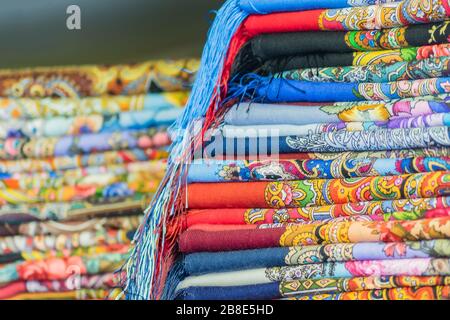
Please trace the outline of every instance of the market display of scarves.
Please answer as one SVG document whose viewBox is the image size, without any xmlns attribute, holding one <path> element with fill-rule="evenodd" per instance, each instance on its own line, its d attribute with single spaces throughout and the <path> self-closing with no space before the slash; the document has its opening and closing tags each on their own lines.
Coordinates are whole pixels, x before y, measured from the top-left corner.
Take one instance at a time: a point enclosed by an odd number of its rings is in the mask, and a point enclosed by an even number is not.
<svg viewBox="0 0 450 320">
<path fill-rule="evenodd" d="M 199 63 L 194 60 L 153 61 L 130 65 L 57 67 L 22 70 L 0 70 L 0 299 L 114 299 L 122 297 L 118 286 L 122 276 L 122 266 L 128 257 L 133 236 L 142 221 L 142 209 L 150 200 L 165 172 L 170 142 L 168 129 L 180 114 L 187 99 Z"/>
<path fill-rule="evenodd" d="M 178 118 L 166 174 L 134 238 L 136 244 L 126 265 L 122 287 L 127 299 L 295 299 L 306 300 L 337 299 L 449 299 L 450 255 L 450 112 L 449 43 L 450 2 L 446 0 L 347 0 L 338 1 L 262 0 L 227 0 L 219 11 L 209 32 L 196 80 L 183 115 Z"/>
</svg>

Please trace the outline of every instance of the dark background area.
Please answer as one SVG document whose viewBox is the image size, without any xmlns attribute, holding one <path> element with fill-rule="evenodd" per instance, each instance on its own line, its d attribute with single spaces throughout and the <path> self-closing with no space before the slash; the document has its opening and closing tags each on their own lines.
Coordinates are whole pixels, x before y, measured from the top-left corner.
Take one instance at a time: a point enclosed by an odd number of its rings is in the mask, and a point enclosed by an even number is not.
<svg viewBox="0 0 450 320">
<path fill-rule="evenodd" d="M 223 1 L 217 0 L 0 0 L 0 68 L 18 68 L 38 66 L 82 64 L 106 64 L 136 62 L 150 59 L 196 57 L 200 56 L 208 28 L 214 16 L 212 10 L 217 10 Z M 67 7 L 73 3 L 81 8 L 81 30 L 68 30 L 66 26 Z"/>
</svg>

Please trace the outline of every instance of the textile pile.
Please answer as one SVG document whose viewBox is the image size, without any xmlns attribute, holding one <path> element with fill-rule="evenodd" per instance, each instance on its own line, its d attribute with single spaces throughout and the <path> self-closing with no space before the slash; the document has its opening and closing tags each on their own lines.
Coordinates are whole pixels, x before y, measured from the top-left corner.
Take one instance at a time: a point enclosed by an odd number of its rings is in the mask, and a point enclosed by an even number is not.
<svg viewBox="0 0 450 320">
<path fill-rule="evenodd" d="M 174 141 L 166 175 L 135 238 L 137 243 L 129 261 L 123 289 L 129 299 L 256 299 L 343 300 L 450 299 L 450 154 L 449 117 L 450 0 L 314 0 L 228 0 L 219 11 L 210 31 L 193 91 L 183 115 L 177 122 L 178 136 Z"/>
<path fill-rule="evenodd" d="M 142 213 L 164 174 L 170 141 L 168 128 L 181 113 L 188 96 L 198 65 L 196 60 L 154 61 L 131 65 L 55 67 L 17 70 L 0 70 L 0 265 L 0 299 L 119 299 L 121 291 L 118 287 L 123 272 L 121 268 L 129 254 L 133 235 L 142 220 Z"/>
</svg>

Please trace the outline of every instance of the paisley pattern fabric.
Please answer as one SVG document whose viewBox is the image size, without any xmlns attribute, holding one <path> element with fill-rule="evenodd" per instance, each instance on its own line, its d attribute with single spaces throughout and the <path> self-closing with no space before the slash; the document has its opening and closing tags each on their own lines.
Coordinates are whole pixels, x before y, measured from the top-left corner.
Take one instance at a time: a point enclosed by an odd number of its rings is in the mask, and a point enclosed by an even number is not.
<svg viewBox="0 0 450 320">
<path fill-rule="evenodd" d="M 346 219 L 354 217 L 363 216 L 360 220 L 387 220 L 391 219 L 406 220 L 427 215 L 426 211 L 441 210 L 450 207 L 450 198 L 446 197 L 440 197 L 438 198 L 424 198 L 395 200 L 373 201 L 320 206 L 297 208 L 264 209 L 258 208 L 201 209 L 203 210 L 192 209 L 188 210 L 187 214 L 183 219 L 183 225 L 187 228 L 197 225 L 210 224 L 228 225 L 257 224 L 304 223 L 319 221 Z"/>
<path fill-rule="evenodd" d="M 0 71 L 0 299 L 114 299 L 120 297 L 118 287 L 123 278 L 122 266 L 128 258 L 133 245 L 131 240 L 142 221 L 142 213 L 157 189 L 166 167 L 170 140 L 168 129 L 180 114 L 186 101 L 198 67 L 198 60 L 157 61 L 128 65 L 51 67 Z"/>
<path fill-rule="evenodd" d="M 66 170 L 60 173 L 53 173 L 45 172 L 37 174 L 16 174 L 8 176 L 4 176 L 0 178 L 0 188 L 21 189 L 48 188 L 57 188 L 67 186 L 103 186 L 114 183 L 123 182 L 133 184 L 141 184 L 156 179 L 160 179 L 165 167 L 163 162 L 134 162 L 125 166 L 120 165 L 105 167 L 89 167 L 85 169 Z"/>
<path fill-rule="evenodd" d="M 345 42 L 348 47 L 357 51 L 364 51 L 388 49 L 398 49 L 413 46 L 429 44 L 437 44 L 448 43 L 447 39 L 450 31 L 448 21 L 441 22 L 443 23 L 420 26 L 397 27 L 397 28 L 367 31 L 350 31 L 345 34 Z M 424 34 L 426 37 L 421 38 Z"/>
<path fill-rule="evenodd" d="M 450 297 L 450 286 L 426 286 L 428 287 L 412 288 L 399 288 L 376 290 L 370 290 L 332 294 L 322 294 L 307 296 L 302 296 L 296 299 L 303 300 L 448 300 Z"/>
<path fill-rule="evenodd" d="M 166 110 L 154 111 L 153 110 L 138 112 L 129 112 L 108 116 L 96 115 L 82 116 L 70 118 L 66 117 L 56 117 L 49 119 L 40 118 L 32 120 L 17 120 L 5 122 L 0 122 L 0 138 L 3 139 L 14 137 L 32 138 L 37 137 L 58 137 L 66 135 L 76 135 L 98 133 L 107 133 L 116 131 L 139 130 L 144 130 L 153 127 L 157 127 L 168 126 L 172 124 L 180 113 L 181 109 L 175 109 L 167 108 Z"/>
<path fill-rule="evenodd" d="M 385 29 L 406 25 L 422 23 L 427 23 L 446 20 L 450 13 L 450 8 L 446 1 L 438 0 L 411 1 L 407 0 L 387 4 L 379 3 L 375 5 L 341 7 L 344 4 L 329 9 L 309 11 L 309 10 L 296 11 L 288 13 L 258 14 L 252 15 L 244 22 L 242 26 L 246 33 L 253 34 L 268 33 L 276 31 L 279 32 L 333 30 L 362 30 Z M 321 7 L 315 9 L 328 8 L 328 4 Z"/>
<path fill-rule="evenodd" d="M 181 60 L 177 61 L 151 61 L 133 65 L 99 66 L 94 65 L 90 66 L 55 67 L 15 70 L 0 70 L 0 96 L 17 97 L 28 97 L 35 98 L 56 96 L 73 98 L 106 95 L 126 95 L 141 94 L 151 91 L 178 91 L 184 89 L 192 83 L 198 66 L 198 60 Z"/>
<path fill-rule="evenodd" d="M 266 185 L 265 194 L 266 205 L 277 208 L 288 207 L 304 207 L 310 205 L 326 205 L 344 203 L 352 203 L 360 201 L 386 200 L 412 198 L 425 198 L 432 195 L 446 195 L 450 182 L 447 171 L 442 173 L 417 174 L 398 176 L 366 178 L 353 178 L 338 180 L 307 180 L 291 182 L 271 182 Z"/>
<path fill-rule="evenodd" d="M 394 129 L 387 129 L 368 131 L 358 131 L 354 132 L 348 131 L 341 131 L 322 134 L 311 135 L 306 139 L 300 136 L 295 136 L 281 137 L 280 152 L 323 152 L 351 151 L 374 150 L 387 150 L 413 148 L 422 148 L 431 147 L 450 146 L 449 127 L 434 127 L 432 128 Z"/>
<path fill-rule="evenodd" d="M 259 181 L 283 181 L 309 179 L 323 179 L 398 175 L 410 173 L 441 171 L 450 171 L 450 158 L 442 157 L 444 158 L 417 158 L 395 159 L 382 159 L 376 158 L 356 159 L 348 160 L 344 158 L 332 160 L 294 160 L 264 161 L 210 161 L 206 160 L 194 162 L 190 166 L 188 176 L 188 182 L 192 183 L 197 182 Z"/>
<path fill-rule="evenodd" d="M 282 78 L 290 80 L 312 81 L 323 82 L 390 82 L 404 80 L 412 80 L 442 77 L 447 77 L 450 73 L 450 57 L 440 57 L 421 60 L 415 60 L 407 62 L 404 61 L 391 64 L 372 64 L 364 66 L 350 66 L 322 68 L 314 68 L 298 70 L 293 70 L 274 75 L 275 78 Z"/>
<path fill-rule="evenodd" d="M 291 154 L 289 157 L 297 159 L 313 159 L 332 160 L 340 158 L 345 159 L 379 158 L 386 159 L 399 158 L 424 157 L 447 157 L 449 154 L 449 149 L 445 147 L 441 148 L 409 149 L 373 151 L 348 152 L 322 153 L 311 153 Z"/>
<path fill-rule="evenodd" d="M 450 55 L 450 44 L 444 43 L 445 44 L 432 45 L 417 47 L 410 47 L 399 49 L 375 51 L 357 52 L 352 54 L 352 66 L 368 66 L 380 64 L 387 64 L 387 65 L 399 62 L 411 62 L 416 61 L 419 65 L 421 60 L 428 59 L 447 57 Z"/>
<path fill-rule="evenodd" d="M 450 108 L 448 104 L 449 98 L 446 94 L 437 96 L 430 96 L 420 97 L 419 99 L 411 98 L 382 102 L 374 101 L 326 103 L 322 105 L 301 104 L 300 106 L 285 104 L 251 104 L 243 103 L 233 106 L 227 113 L 224 118 L 225 125 L 242 126 L 250 126 L 263 125 L 267 126 L 271 124 L 283 125 L 311 125 L 336 123 L 345 122 L 368 122 L 405 121 L 405 118 L 412 118 L 450 112 Z M 287 117 L 283 116 L 285 113 Z"/>
<path fill-rule="evenodd" d="M 445 19 L 450 13 L 449 8 L 445 1 L 426 0 L 424 1 L 402 1 L 395 4 L 364 6 L 352 8 L 326 10 L 321 14 L 319 23 L 322 30 L 327 30 L 332 26 L 341 25 L 342 30 L 381 29 L 388 29 L 405 23 L 409 24 L 420 23 L 426 23 Z"/>
<path fill-rule="evenodd" d="M 188 92 L 174 92 L 155 94 L 127 96 L 111 96 L 89 97 L 80 99 L 76 98 L 56 98 L 46 97 L 41 99 L 23 98 L 0 98 L 0 119 L 3 121 L 8 121 L 12 119 L 35 119 L 42 118 L 46 119 L 54 117 L 84 117 L 94 115 L 113 116 L 125 112 L 137 112 L 142 111 L 158 113 L 184 106 L 188 97 Z M 127 117 L 126 113 L 121 116 Z"/>
<path fill-rule="evenodd" d="M 443 172 L 421 173 L 396 176 L 384 176 L 338 179 L 322 179 L 264 182 L 252 182 L 242 183 L 238 182 L 222 183 L 198 183 L 188 184 L 186 191 L 187 203 L 191 209 L 228 208 L 301 208 L 311 206 L 319 206 L 360 202 L 365 201 L 394 200 L 424 198 L 449 195 L 450 189 L 449 172 Z M 207 191 L 209 195 L 207 200 L 203 196 Z"/>
<path fill-rule="evenodd" d="M 429 277 L 401 276 L 393 276 L 373 277 L 335 278 L 326 278 L 322 280 L 300 280 L 281 282 L 279 288 L 281 296 L 287 297 L 314 293 L 319 294 L 319 291 L 342 292 L 346 292 L 372 290 L 382 290 L 398 288 L 415 288 L 420 287 L 449 285 L 450 277 L 445 277 L 433 276 Z"/>
<path fill-rule="evenodd" d="M 141 149 L 156 148 L 166 146 L 170 143 L 170 139 L 166 131 L 154 128 L 146 130 L 131 130 L 118 132 L 104 133 L 86 134 L 78 136 L 71 136 L 40 138 L 34 138 L 30 139 L 24 138 L 9 138 L 0 140 L 0 160 L 10 160 L 32 158 L 61 157 L 66 156 L 71 156 L 79 154 L 87 154 L 98 151 L 105 151 L 137 148 Z"/>
<path fill-rule="evenodd" d="M 287 124 L 271 125 L 236 126 L 225 125 L 216 130 L 226 138 L 248 138 L 266 135 L 270 133 L 274 136 L 307 136 L 313 134 L 318 134 L 328 132 L 333 132 L 341 130 L 352 131 L 366 131 L 386 128 L 390 129 L 407 128 L 418 128 L 431 127 L 450 126 L 450 113 L 438 113 L 436 114 L 422 115 L 411 117 L 398 118 L 385 121 L 349 122 L 344 122 L 302 125 L 291 125 Z M 210 134 L 214 135 L 214 131 Z"/>
<path fill-rule="evenodd" d="M 233 159 L 235 155 L 244 156 L 248 154 L 263 154 L 270 155 L 287 154 L 303 152 L 329 152 L 352 151 L 373 151 L 422 148 L 446 147 L 450 146 L 449 127 L 442 127 L 416 128 L 383 129 L 364 131 L 351 131 L 343 130 L 332 132 L 305 135 L 278 136 L 276 131 L 274 135 L 267 136 L 267 132 L 262 131 L 262 135 L 239 138 L 230 138 L 219 135 L 214 136 L 211 140 L 206 143 L 206 148 L 202 151 L 205 158 L 222 159 L 226 160 L 229 158 Z"/>
<path fill-rule="evenodd" d="M 155 149 L 150 148 L 146 149 L 125 149 L 114 151 L 109 151 L 69 156 L 53 157 L 37 159 L 4 160 L 0 162 L 0 175 L 3 177 L 8 177 L 12 174 L 21 173 L 48 172 L 63 170 L 68 170 L 79 169 L 89 167 L 97 167 L 104 166 L 108 167 L 118 165 L 128 164 L 133 162 L 159 160 L 167 158 L 168 152 L 162 149 Z"/>
<path fill-rule="evenodd" d="M 404 239 L 412 240 L 429 239 L 434 238 L 438 239 L 447 238 L 448 229 L 450 220 L 447 216 L 443 218 L 418 220 L 419 221 L 392 221 L 380 223 L 372 222 L 365 223 L 357 222 L 341 222 L 299 226 L 288 226 L 280 239 L 280 246 L 293 246 L 301 244 L 338 243 L 386 241 L 401 241 Z M 318 230 L 323 231 L 314 235 L 313 233 Z M 362 233 L 367 230 L 367 234 Z M 361 230 L 362 234 L 358 234 Z"/>
</svg>

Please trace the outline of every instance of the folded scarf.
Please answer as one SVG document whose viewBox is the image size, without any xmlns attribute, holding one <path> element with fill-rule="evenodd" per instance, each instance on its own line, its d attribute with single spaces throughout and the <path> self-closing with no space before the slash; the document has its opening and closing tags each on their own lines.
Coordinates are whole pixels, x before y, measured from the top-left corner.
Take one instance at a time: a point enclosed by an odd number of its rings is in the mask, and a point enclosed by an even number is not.
<svg viewBox="0 0 450 320">
<path fill-rule="evenodd" d="M 94 115 L 112 116 L 125 112 L 138 112 L 145 111 L 152 112 L 156 115 L 161 112 L 181 107 L 186 103 L 188 96 L 188 92 L 177 92 L 154 94 L 126 96 L 109 96 L 78 98 L 44 98 L 40 99 L 24 98 L 0 98 L 0 119 L 4 121 L 9 121 L 12 119 L 29 119 L 59 117 L 80 117 Z"/>
<path fill-rule="evenodd" d="M 73 98 L 104 95 L 127 95 L 142 94 L 147 92 L 176 91 L 185 89 L 193 82 L 198 66 L 198 60 L 160 61 L 152 61 L 131 65 L 101 66 L 97 65 L 54 67 L 12 70 L 1 70 L 0 75 L 0 96 L 41 98 L 42 97 L 73 97 Z"/>
<path fill-rule="evenodd" d="M 111 230 L 90 231 L 86 231 L 78 233 L 69 234 L 47 235 L 43 235 L 31 237 L 27 236 L 20 236 L 4 237 L 0 238 L 0 254 L 3 255 L 5 254 L 36 251 L 45 251 L 54 250 L 61 251 L 66 249 L 71 250 L 82 247 L 105 246 L 120 244 L 130 244 L 134 232 L 127 230 L 119 230 L 109 229 Z"/>
<path fill-rule="evenodd" d="M 5 160 L 11 160 L 27 158 L 36 158 L 55 157 L 70 156 L 78 154 L 85 154 L 94 152 L 137 148 L 144 149 L 165 146 L 171 143 L 167 132 L 163 130 L 153 128 L 148 130 L 135 130 L 107 133 L 85 134 L 78 136 L 69 136 L 50 138 L 35 138 L 31 139 L 17 138 L 9 138 L 4 140 L 0 139 L 0 159 Z"/>
<path fill-rule="evenodd" d="M 399 288 L 376 290 L 368 290 L 353 292 L 338 293 L 303 296 L 292 299 L 305 300 L 378 300 L 450 300 L 450 286 L 427 286 L 418 288 L 414 287 L 410 288 Z"/>
<path fill-rule="evenodd" d="M 188 277 L 181 281 L 176 289 L 180 290 L 188 287 L 207 286 L 234 286 L 258 284 L 273 282 L 327 278 L 343 278 L 377 276 L 450 276 L 450 259 L 446 258 L 417 258 L 411 259 L 371 260 L 339 262 L 331 262 L 302 265 L 252 269 L 229 272 L 220 272 Z"/>
<path fill-rule="evenodd" d="M 27 252 L 20 252 L 5 254 L 0 255 L 0 264 L 6 264 L 16 262 L 41 260 L 53 258 L 66 258 L 74 256 L 87 257 L 103 254 L 108 254 L 112 253 L 123 254 L 127 253 L 130 249 L 130 244 L 114 244 L 112 245 L 97 246 L 87 247 L 81 247 L 69 249 L 64 249 L 61 251 L 56 250 L 40 251 L 35 250 Z"/>
<path fill-rule="evenodd" d="M 142 149 L 135 148 L 128 149 L 109 151 L 67 156 L 55 157 L 51 157 L 44 159 L 22 159 L 10 161 L 6 160 L 0 161 L 0 175 L 8 177 L 12 174 L 17 174 L 43 172 L 50 172 L 62 170 L 70 170 L 89 167 L 110 166 L 121 164 L 127 164 L 132 162 L 145 161 L 150 161 L 154 163 L 161 163 L 158 161 L 151 161 L 154 160 L 166 159 L 168 156 L 168 152 L 162 149 L 156 149 L 150 148 Z"/>
<path fill-rule="evenodd" d="M 72 169 L 64 171 L 54 172 L 47 172 L 32 174 L 27 173 L 23 174 L 16 173 L 12 175 L 5 174 L 0 176 L 0 188 L 18 189 L 22 190 L 40 188 L 57 188 L 67 186 L 74 186 L 78 187 L 89 186 L 106 186 L 115 183 L 122 182 L 130 184 L 151 184 L 153 180 L 157 181 L 161 179 L 164 173 L 165 166 L 165 162 L 140 162 L 136 163 L 131 163 L 125 166 L 119 165 L 104 167 L 89 167 L 81 169 Z"/>
<path fill-rule="evenodd" d="M 128 253 L 131 247 L 129 244 L 116 244 L 112 245 L 100 246 L 86 247 L 82 247 L 70 249 L 65 249 L 61 251 L 54 250 L 42 251 L 38 251 L 34 250 L 29 252 L 20 252 L 14 253 L 4 254 L 0 256 L 0 260 L 2 265 L 6 264 L 15 263 L 26 261 L 32 261 L 48 259 L 53 258 L 67 258 L 75 256 L 84 257 L 89 257 L 98 255 L 103 254 L 124 254 Z"/>
<path fill-rule="evenodd" d="M 25 293 L 16 295 L 6 299 L 9 300 L 118 300 L 123 299 L 120 289 L 81 289 L 64 292 L 59 292 L 37 293 Z"/>
<path fill-rule="evenodd" d="M 280 180 L 284 181 L 308 179 L 322 179 L 343 178 L 377 176 L 399 175 L 413 173 L 440 171 L 450 171 L 450 157 L 434 158 L 427 158 L 419 157 L 417 158 L 395 159 L 383 159 L 377 158 L 355 159 L 315 160 L 246 161 L 225 161 L 197 160 L 189 165 L 189 170 L 187 179 L 188 183 L 205 182 L 261 181 L 275 181 Z"/>
<path fill-rule="evenodd" d="M 410 218 L 414 219 L 418 216 L 425 215 L 427 211 L 442 210 L 450 207 L 450 197 L 439 197 L 437 198 L 425 198 L 394 200 L 374 201 L 340 204 L 314 207 L 294 208 L 270 209 L 251 208 L 251 209 L 240 208 L 228 209 L 208 209 L 198 210 L 194 209 L 188 210 L 186 214 L 180 217 L 180 223 L 183 229 L 189 228 L 195 225 L 213 224 L 224 225 L 267 224 L 290 223 L 298 223 L 314 221 L 321 221 L 339 218 L 343 218 L 359 216 L 368 216 L 373 218 L 406 220 Z"/>
<path fill-rule="evenodd" d="M 284 57 L 279 57 L 267 60 L 261 64 L 246 65 L 251 68 L 256 68 L 255 72 L 264 75 L 271 75 L 278 73 L 295 69 L 312 68 L 340 67 L 345 66 L 368 66 L 380 64 L 391 64 L 401 62 L 409 62 L 442 57 L 448 57 L 450 54 L 449 48 L 450 44 L 445 43 L 443 44 L 422 46 L 420 47 L 411 47 L 389 50 L 373 51 L 338 53 L 314 53 L 306 55 L 301 54 Z"/>
<path fill-rule="evenodd" d="M 324 7 L 315 7 L 319 10 L 309 10 L 301 9 L 294 12 L 285 12 L 269 14 L 255 14 L 248 17 L 241 27 L 242 32 L 251 37 L 259 34 L 270 33 L 305 31 L 353 30 L 361 30 L 384 29 L 407 25 L 434 22 L 446 20 L 450 15 L 450 3 L 445 0 L 427 0 L 418 2 L 411 0 L 405 0 L 392 3 L 371 5 L 369 6 L 342 7 L 343 2 L 334 4 L 335 7 L 323 10 L 322 8 L 328 8 L 329 0 Z M 301 7 L 305 6 L 305 4 L 298 6 Z M 316 2 L 316 6 L 320 4 Z"/>
<path fill-rule="evenodd" d="M 243 138 L 231 138 L 223 137 L 220 133 L 210 138 L 206 143 L 204 149 L 198 151 L 197 157 L 200 157 L 201 153 L 203 158 L 210 158 L 218 160 L 234 159 L 234 155 L 251 155 L 255 154 L 271 156 L 275 157 L 278 154 L 306 152 L 330 152 L 353 151 L 375 151 L 422 148 L 447 147 L 450 145 L 450 127 L 442 127 L 415 128 L 381 129 L 366 131 L 348 131 L 344 130 L 315 134 L 311 134 L 307 136 L 269 136 L 263 132 L 262 136 Z"/>
<path fill-rule="evenodd" d="M 2 181 L 6 184 L 8 180 L 22 180 L 17 182 L 20 186 L 21 182 L 25 185 L 24 180 L 33 181 L 31 180 L 56 179 L 64 179 L 68 182 L 84 178 L 95 175 L 110 174 L 116 176 L 131 175 L 137 173 L 141 173 L 144 171 L 152 176 L 158 177 L 161 172 L 165 170 L 166 161 L 162 160 L 156 161 L 138 161 L 121 164 L 115 164 L 104 166 L 90 166 L 82 168 L 78 168 L 62 170 L 46 171 L 41 172 L 35 171 L 30 173 L 26 172 L 4 173 L 0 173 L 0 181 Z"/>
<path fill-rule="evenodd" d="M 143 130 L 154 127 L 159 127 L 170 126 L 176 119 L 180 115 L 182 110 L 173 108 L 173 109 L 160 110 L 156 112 L 152 110 L 135 112 L 126 112 L 110 116 L 98 115 L 81 116 L 69 118 L 65 117 L 56 117 L 47 119 L 41 118 L 30 120 L 14 120 L 6 122 L 0 122 L 0 138 L 5 139 L 11 137 L 33 138 L 36 137 L 57 137 L 67 135 L 74 135 L 98 133 L 108 133 L 117 131 L 136 130 Z"/>
<path fill-rule="evenodd" d="M 271 135 L 271 137 L 278 136 L 307 136 L 313 134 L 319 134 L 329 132 L 333 132 L 341 130 L 350 131 L 367 131 L 381 129 L 416 128 L 450 126 L 450 113 L 438 113 L 436 114 L 422 115 L 411 117 L 405 117 L 384 121 L 349 122 L 323 123 L 316 123 L 304 125 L 276 124 L 256 125 L 240 126 L 222 125 L 218 128 L 210 131 L 212 135 L 216 134 L 220 134 L 226 138 L 246 138 Z"/>
<path fill-rule="evenodd" d="M 255 80 L 247 85 L 236 84 L 232 89 L 236 97 L 241 96 L 241 93 L 249 90 L 248 96 L 251 94 L 255 102 L 279 103 L 288 102 L 322 102 L 345 101 L 351 102 L 356 101 L 386 101 L 397 99 L 443 94 L 450 92 L 450 86 L 448 86 L 450 78 L 433 78 L 418 80 L 405 80 L 396 82 L 382 83 L 323 83 L 281 79 L 253 76 Z"/>
<path fill-rule="evenodd" d="M 355 294 L 369 290 L 404 289 L 441 286 L 450 284 L 450 277 L 431 276 L 427 277 L 413 276 L 382 276 L 380 277 L 373 276 L 369 277 L 339 278 L 330 278 L 299 280 L 253 285 L 225 287 L 191 287 L 181 290 L 177 295 L 176 299 L 191 300 L 240 300 L 255 299 L 270 300 L 293 296 L 298 297 L 308 295 L 320 294 L 323 296 L 330 295 L 336 292 L 347 293 L 353 292 Z"/>
<path fill-rule="evenodd" d="M 58 202 L 79 201 L 88 199 L 90 201 L 101 200 L 110 197 L 128 197 L 138 193 L 154 193 L 158 186 L 158 181 L 146 181 L 142 182 L 137 181 L 125 182 L 118 182 L 105 185 L 67 186 L 63 186 L 56 188 L 44 188 L 24 189 L 4 188 L 0 189 L 0 204 L 32 204 L 44 202 Z"/>
<path fill-rule="evenodd" d="M 0 299 L 5 299 L 13 297 L 20 294 L 33 293 L 69 292 L 68 291 L 84 289 L 104 289 L 106 290 L 111 289 L 117 286 L 117 275 L 110 273 L 99 275 L 80 275 L 75 282 L 71 277 L 63 280 L 29 280 L 12 282 L 4 286 L 0 287 Z"/>
<path fill-rule="evenodd" d="M 273 75 L 276 78 L 281 78 L 291 80 L 311 81 L 320 82 L 373 82 L 377 83 L 398 81 L 403 80 L 414 80 L 430 78 L 447 77 L 450 73 L 450 57 L 439 57 L 421 60 L 405 61 L 388 64 L 374 64 L 363 66 L 347 66 L 318 68 L 300 69 L 287 71 Z"/>
<path fill-rule="evenodd" d="M 269 209 L 248 209 L 245 216 L 236 214 L 238 210 L 228 209 L 232 213 L 228 216 L 228 211 L 219 209 L 203 210 L 189 210 L 186 219 L 172 225 L 172 227 L 181 227 L 180 230 L 193 229 L 191 230 L 204 229 L 213 229 L 217 231 L 222 231 L 226 229 L 252 229 L 252 227 L 246 228 L 248 225 L 267 226 L 275 227 L 283 225 L 298 224 L 308 224 L 336 222 L 394 221 L 397 220 L 404 221 L 424 219 L 450 216 L 450 209 L 448 207 L 435 209 L 425 210 L 418 208 L 414 208 L 410 211 L 391 212 L 382 214 L 357 213 L 352 215 L 342 216 L 335 218 L 324 218 L 323 216 L 316 219 L 304 219 L 301 217 L 297 219 L 291 218 L 290 214 L 295 217 L 295 210 L 282 209 L 272 210 L 273 218 L 274 221 L 266 223 L 257 219 L 263 217 Z M 225 216 L 217 220 L 213 214 L 223 213 Z M 302 213 L 303 208 L 299 208 L 297 214 Z M 254 221 L 248 221 L 249 217 L 255 219 Z M 168 234 L 172 235 L 172 230 L 169 230 Z"/>
<path fill-rule="evenodd" d="M 392 242 L 415 241 L 438 239 L 447 239 L 450 235 L 450 218 L 446 217 L 406 221 L 391 221 L 361 222 L 343 221 L 318 224 L 304 224 L 274 227 L 266 225 L 257 226 L 248 226 L 240 229 L 236 226 L 225 230 L 215 230 L 213 226 L 209 226 L 209 232 L 207 226 L 203 226 L 203 230 L 199 228 L 192 228 L 182 233 L 179 238 L 179 250 L 184 253 L 200 252 L 205 251 L 211 252 L 253 249 L 263 248 L 336 243 L 381 242 Z"/>
<path fill-rule="evenodd" d="M 16 174 L 10 177 L 4 176 L 0 178 L 0 189 L 24 190 L 40 188 L 45 189 L 54 189 L 68 187 L 75 187 L 81 189 L 85 187 L 105 187 L 117 183 L 125 183 L 131 186 L 137 186 L 141 185 L 146 187 L 135 187 L 135 191 L 142 192 L 146 189 L 155 189 L 150 185 L 155 185 L 161 179 L 164 174 L 164 162 L 159 167 L 146 165 L 148 163 L 132 163 L 136 165 L 133 171 L 133 166 L 129 166 L 130 171 L 125 167 L 100 168 L 96 167 L 92 167 L 93 171 L 85 170 L 70 170 L 60 173 L 22 174 L 24 175 Z M 99 172 L 95 172 L 98 168 Z"/>
<path fill-rule="evenodd" d="M 116 229 L 133 230 L 137 229 L 142 221 L 141 216 L 127 216 L 123 217 L 100 218 L 83 221 L 59 222 L 52 221 L 9 224 L 0 224 L 0 237 L 14 236 L 16 235 L 31 236 L 48 235 L 69 234 L 78 233 L 86 231 L 95 231 L 111 229 Z"/>
<path fill-rule="evenodd" d="M 273 182 L 219 183 L 200 183 L 188 184 L 186 188 L 187 206 L 192 209 L 227 208 L 276 208 L 318 206 L 334 204 L 339 204 L 366 201 L 425 198 L 449 195 L 450 189 L 450 172 L 434 172 L 395 176 L 336 179 L 323 179 Z M 209 195 L 206 199 L 205 194 Z"/>
<path fill-rule="evenodd" d="M 305 246 L 278 248 L 264 248 L 260 249 L 210 253 L 204 252 L 188 254 L 182 259 L 183 274 L 187 276 L 212 273 L 281 266 L 306 265 L 327 262 L 339 262 L 369 260 L 407 259 L 424 258 L 435 258 L 450 257 L 450 240 L 446 239 L 428 241 L 380 243 L 375 242 L 343 244 L 309 245 Z"/>
<path fill-rule="evenodd" d="M 149 196 L 139 193 L 134 193 L 133 195 L 127 196 L 117 196 L 93 198 L 88 198 L 81 201 L 59 202 L 49 202 L 34 204 L 19 204 L 15 205 L 7 204 L 3 204 L 0 208 L 0 223 L 6 223 L 10 224 L 19 223 L 24 223 L 34 221 L 41 221 L 50 220 L 54 221 L 75 220 L 85 220 L 91 218 L 111 217 L 123 215 L 132 215 L 141 213 L 143 204 L 148 200 Z"/>
<path fill-rule="evenodd" d="M 91 257 L 79 257 L 75 256 L 67 258 L 51 258 L 43 260 L 22 262 L 5 265 L 0 268 L 0 283 L 4 283 L 21 280 L 63 280 L 74 276 L 74 272 L 77 276 L 88 275 L 93 275 L 103 273 L 110 273 L 116 271 L 121 265 L 128 254 L 105 254 Z"/>
<path fill-rule="evenodd" d="M 325 123 L 357 122 L 378 121 L 385 121 L 443 113 L 450 113 L 450 108 L 447 95 L 440 96 L 431 98 L 424 97 L 409 99 L 395 100 L 391 102 L 365 102 L 342 103 L 327 104 L 316 106 L 312 105 L 304 105 L 300 106 L 292 105 L 272 104 L 242 103 L 235 105 L 228 110 L 224 116 L 224 125 L 244 126 L 271 125 L 269 124 L 302 125 Z"/>
<path fill-rule="evenodd" d="M 304 1 L 293 0 L 240 0 L 239 3 L 240 8 L 250 14 L 266 14 L 274 12 L 279 12 L 300 11 L 316 9 L 329 8 L 363 7 L 371 5 L 383 4 L 388 3 L 399 2 L 402 0 L 336 0 L 332 1 L 326 0 L 302 0 Z"/>
<path fill-rule="evenodd" d="M 254 71 L 270 59 L 291 56 L 324 53 L 348 53 L 356 51 L 367 51 L 388 50 L 428 45 L 449 43 L 448 38 L 450 30 L 448 21 L 437 23 L 399 27 L 389 29 L 361 31 L 295 32 L 262 34 L 251 39 L 242 47 L 234 60 L 232 70 L 233 74 L 242 74 Z"/>
<path fill-rule="evenodd" d="M 399 158 L 422 157 L 445 157 L 449 155 L 449 149 L 446 147 L 441 147 L 439 148 L 422 148 L 408 149 L 392 150 L 370 151 L 321 152 L 286 153 L 276 154 L 264 154 L 265 151 L 259 154 L 252 154 L 244 155 L 246 154 L 232 156 L 227 154 L 226 160 L 264 161 L 269 160 L 293 160 L 291 159 L 302 160 L 317 159 L 330 160 L 342 158 L 352 159 L 373 158 Z M 194 157 L 194 159 L 202 159 L 202 155 L 197 153 L 198 157 Z M 216 156 L 216 160 L 225 160 L 225 159 Z M 214 157 L 207 156 L 207 159 L 212 160 Z"/>
</svg>

